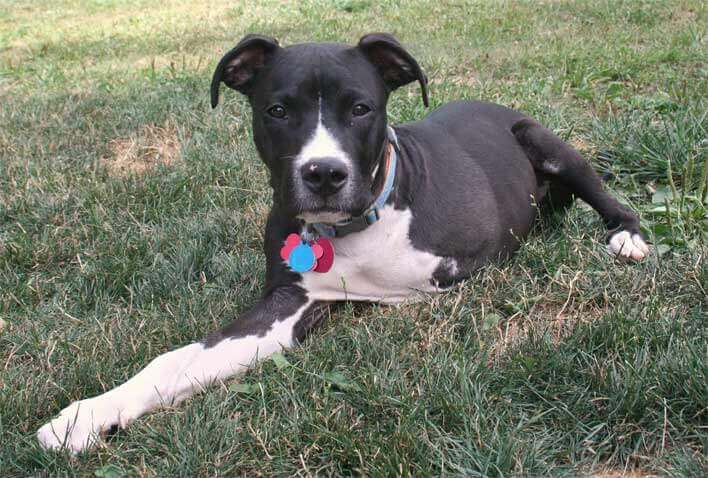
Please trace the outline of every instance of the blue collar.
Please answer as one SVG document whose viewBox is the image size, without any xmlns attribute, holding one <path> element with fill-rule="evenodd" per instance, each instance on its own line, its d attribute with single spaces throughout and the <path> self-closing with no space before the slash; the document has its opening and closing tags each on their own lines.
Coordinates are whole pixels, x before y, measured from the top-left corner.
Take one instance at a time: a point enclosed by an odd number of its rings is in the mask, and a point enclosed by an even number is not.
<svg viewBox="0 0 708 478">
<path fill-rule="evenodd" d="M 387 130 L 387 135 L 388 141 L 392 146 L 389 152 L 383 154 L 390 154 L 388 162 L 388 171 L 382 191 L 374 202 L 362 215 L 349 218 L 332 224 L 324 223 L 310 223 L 306 225 L 321 236 L 330 237 L 342 237 L 352 233 L 362 231 L 380 219 L 379 211 L 385 204 L 393 188 L 395 178 L 397 162 L 397 156 L 399 148 L 397 137 L 393 128 L 389 126 Z M 386 167 L 386 163 L 377 167 Z"/>
</svg>

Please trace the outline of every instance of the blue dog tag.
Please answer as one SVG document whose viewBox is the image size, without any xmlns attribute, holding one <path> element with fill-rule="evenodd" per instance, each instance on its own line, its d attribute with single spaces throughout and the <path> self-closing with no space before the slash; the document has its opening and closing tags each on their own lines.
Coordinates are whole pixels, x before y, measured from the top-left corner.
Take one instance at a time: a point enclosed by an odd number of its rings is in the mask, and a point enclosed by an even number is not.
<svg viewBox="0 0 708 478">
<path fill-rule="evenodd" d="M 289 267 L 294 271 L 300 273 L 308 272 L 314 267 L 316 259 L 312 247 L 308 244 L 300 244 L 291 251 L 288 261 Z"/>
</svg>

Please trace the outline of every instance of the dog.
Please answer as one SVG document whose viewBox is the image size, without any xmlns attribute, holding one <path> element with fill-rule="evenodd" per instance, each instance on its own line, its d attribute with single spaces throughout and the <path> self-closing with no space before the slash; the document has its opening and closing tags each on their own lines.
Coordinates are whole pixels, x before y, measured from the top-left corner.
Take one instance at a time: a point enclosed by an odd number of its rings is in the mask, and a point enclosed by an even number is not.
<svg viewBox="0 0 708 478">
<path fill-rule="evenodd" d="M 607 250 L 616 257 L 641 261 L 650 251 L 640 232 L 638 216 L 608 194 L 597 174 L 578 152 L 536 121 L 506 107 L 482 102 L 452 102 L 441 107 L 420 121 L 393 127 L 387 125 L 387 102 L 391 91 L 417 81 L 423 102 L 428 107 L 428 81 L 418 63 L 391 34 L 373 33 L 362 37 L 356 46 L 310 42 L 282 48 L 275 39 L 260 35 L 247 35 L 218 62 L 211 85 L 211 105 L 216 108 L 222 83 L 246 96 L 252 109 L 253 136 L 260 157 L 268 169 L 274 199 L 265 230 L 266 277 L 263 298 L 234 322 L 201 340 L 157 357 L 132 379 L 102 395 L 74 402 L 36 432 L 42 447 L 78 452 L 98 444 L 102 432 L 127 425 L 148 411 L 180 402 L 212 383 L 242 372 L 259 359 L 298 343 L 322 320 L 328 303 L 347 300 L 392 303 L 411 301 L 448 289 L 488 262 L 501 259 L 515 251 L 531 229 L 539 209 L 567 206 L 577 196 L 598 211 L 609 232 Z"/>
</svg>

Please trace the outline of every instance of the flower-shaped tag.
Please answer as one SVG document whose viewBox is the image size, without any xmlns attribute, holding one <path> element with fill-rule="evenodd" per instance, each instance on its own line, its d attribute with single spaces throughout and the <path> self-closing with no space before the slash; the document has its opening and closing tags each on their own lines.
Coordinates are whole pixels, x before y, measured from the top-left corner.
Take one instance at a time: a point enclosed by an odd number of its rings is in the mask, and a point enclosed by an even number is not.
<svg viewBox="0 0 708 478">
<path fill-rule="evenodd" d="M 295 272 L 302 273 L 312 271 L 324 273 L 330 270 L 333 264 L 334 252 L 331 242 L 325 238 L 320 238 L 311 243 L 302 240 L 300 236 L 294 233 L 287 236 L 284 246 L 280 250 L 281 258 L 286 261 L 289 268 Z"/>
</svg>

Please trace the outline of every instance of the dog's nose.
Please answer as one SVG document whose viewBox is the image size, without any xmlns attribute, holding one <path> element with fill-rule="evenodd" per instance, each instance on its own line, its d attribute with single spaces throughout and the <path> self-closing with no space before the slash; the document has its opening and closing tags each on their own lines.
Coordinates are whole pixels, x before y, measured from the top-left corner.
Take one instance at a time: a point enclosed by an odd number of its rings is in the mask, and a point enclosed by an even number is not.
<svg viewBox="0 0 708 478">
<path fill-rule="evenodd" d="M 339 191 L 346 183 L 348 176 L 347 166 L 342 161 L 332 158 L 318 158 L 309 161 L 301 167 L 301 174 L 304 182 L 308 189 L 314 193 L 324 195 L 330 195 Z"/>
</svg>

